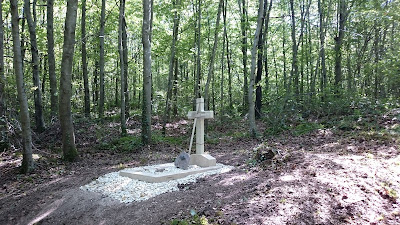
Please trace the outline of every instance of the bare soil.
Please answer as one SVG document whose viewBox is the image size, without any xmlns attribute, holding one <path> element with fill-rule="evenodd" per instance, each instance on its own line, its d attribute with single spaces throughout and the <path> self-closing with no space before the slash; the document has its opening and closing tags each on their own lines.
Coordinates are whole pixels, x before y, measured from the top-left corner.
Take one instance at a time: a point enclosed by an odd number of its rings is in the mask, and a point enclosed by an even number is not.
<svg viewBox="0 0 400 225">
<path fill-rule="evenodd" d="M 1 153 L 0 170 L 0 224 L 170 224 L 174 219 L 179 220 L 193 221 L 192 213 L 205 218 L 213 224 L 400 224 L 400 207 L 398 196 L 400 189 L 400 162 L 399 137 L 388 132 L 383 134 L 360 130 L 320 129 L 299 136 L 287 134 L 263 139 L 252 139 L 240 134 L 245 132 L 246 121 L 234 121 L 230 126 L 232 130 L 226 130 L 228 123 L 214 124 L 214 129 L 209 134 L 207 149 L 221 163 L 236 166 L 234 170 L 228 173 L 214 175 L 180 187 L 181 191 L 162 194 L 146 201 L 124 204 L 97 193 L 84 191 L 78 188 L 103 175 L 127 167 L 169 162 L 175 158 L 188 142 L 174 144 L 161 142 L 129 152 L 99 149 L 102 142 L 109 142 L 118 135 L 118 124 L 108 122 L 102 126 L 86 121 L 81 121 L 75 125 L 80 158 L 75 162 L 65 162 L 61 159 L 59 127 L 53 124 L 46 132 L 35 136 L 36 169 L 32 174 L 24 175 L 17 172 L 22 158 L 16 149 Z M 190 135 L 190 123 L 181 120 L 169 126 L 167 135 L 172 136 Z M 389 130 L 400 125 L 395 112 L 373 119 L 377 124 Z M 277 154 L 274 159 L 263 161 L 255 158 L 255 149 L 273 149 Z M 136 133 L 140 125 L 133 117 L 128 125 L 130 133 Z M 153 128 L 157 130 L 160 125 L 156 123 Z"/>
</svg>

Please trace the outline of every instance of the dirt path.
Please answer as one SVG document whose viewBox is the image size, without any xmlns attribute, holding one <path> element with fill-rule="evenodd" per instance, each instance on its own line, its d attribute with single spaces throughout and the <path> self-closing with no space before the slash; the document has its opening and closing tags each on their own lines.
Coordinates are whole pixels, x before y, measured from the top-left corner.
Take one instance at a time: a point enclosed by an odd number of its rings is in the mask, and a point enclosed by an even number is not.
<svg viewBox="0 0 400 225">
<path fill-rule="evenodd" d="M 400 155 L 397 139 L 385 136 L 372 137 L 367 134 L 339 132 L 324 129 L 300 136 L 287 135 L 258 141 L 247 138 L 233 138 L 222 135 L 218 142 L 208 145 L 212 152 L 219 162 L 235 166 L 234 170 L 228 173 L 210 176 L 183 187 L 177 192 L 166 193 L 146 201 L 127 204 L 120 203 L 100 194 L 83 191 L 78 188 L 106 173 L 116 171 L 122 163 L 132 166 L 165 162 L 174 157 L 179 150 L 162 146 L 152 146 L 144 152 L 135 154 L 99 152 L 90 148 L 82 149 L 81 160 L 74 163 L 65 163 L 60 160 L 51 162 L 39 160 L 38 169 L 34 175 L 16 175 L 15 164 L 1 165 L 0 224 L 168 224 L 174 219 L 192 221 L 191 212 L 208 219 L 209 223 L 222 224 L 400 224 L 400 207 L 398 196 L 400 189 Z M 255 147 L 273 149 L 280 153 L 274 160 L 255 163 L 254 152 Z"/>
</svg>

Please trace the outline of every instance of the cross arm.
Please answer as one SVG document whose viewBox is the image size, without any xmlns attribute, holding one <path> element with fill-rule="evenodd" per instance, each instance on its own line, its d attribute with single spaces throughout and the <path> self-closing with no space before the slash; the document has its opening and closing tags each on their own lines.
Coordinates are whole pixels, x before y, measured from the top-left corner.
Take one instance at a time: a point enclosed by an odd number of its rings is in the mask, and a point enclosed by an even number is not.
<svg viewBox="0 0 400 225">
<path fill-rule="evenodd" d="M 208 119 L 213 118 L 214 118 L 214 116 L 213 111 L 203 111 L 199 112 L 193 111 L 189 111 L 187 115 L 189 119 L 200 118 Z"/>
</svg>

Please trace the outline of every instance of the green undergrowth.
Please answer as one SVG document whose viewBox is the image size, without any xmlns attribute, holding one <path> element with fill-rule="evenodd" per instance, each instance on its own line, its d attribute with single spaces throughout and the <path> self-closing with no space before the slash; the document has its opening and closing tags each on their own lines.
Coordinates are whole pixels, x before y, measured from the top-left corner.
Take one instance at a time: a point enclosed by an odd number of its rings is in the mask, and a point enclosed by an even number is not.
<svg viewBox="0 0 400 225">
<path fill-rule="evenodd" d="M 121 137 L 117 137 L 108 142 L 100 143 L 99 148 L 103 150 L 107 150 L 123 152 L 135 152 L 139 150 L 143 147 L 142 141 L 140 135 L 129 135 Z M 165 136 L 163 135 L 159 132 L 154 132 L 152 136 L 152 144 L 166 144 L 176 146 L 183 146 L 187 138 L 188 137 L 182 136 L 175 137 L 171 136 Z"/>
<path fill-rule="evenodd" d="M 125 137 L 121 137 L 115 138 L 109 142 L 101 143 L 99 147 L 100 149 L 104 150 L 108 150 L 122 152 L 135 152 L 139 150 L 142 146 L 141 140 L 140 136 L 123 136 Z"/>
<path fill-rule="evenodd" d="M 180 146 L 184 145 L 185 141 L 190 137 L 185 136 L 187 135 L 173 136 L 165 136 L 160 132 L 154 132 L 152 135 L 152 139 L 153 143 L 158 144 L 164 143 L 167 144 L 176 146 Z"/>
<path fill-rule="evenodd" d="M 208 219 L 204 216 L 199 216 L 195 215 L 190 219 L 184 219 L 180 220 L 176 219 L 172 220 L 170 224 L 173 225 L 209 225 Z"/>
<path fill-rule="evenodd" d="M 223 215 L 221 211 L 216 211 L 214 216 L 212 217 L 206 217 L 205 215 L 201 215 L 197 214 L 193 209 L 191 210 L 190 211 L 190 215 L 188 218 L 182 219 L 174 219 L 167 224 L 174 225 L 207 225 L 220 224 L 215 221 Z"/>
<path fill-rule="evenodd" d="M 337 98 L 328 96 L 324 101 L 318 100 L 295 100 L 287 98 L 283 98 L 274 102 L 270 103 L 264 114 L 263 118 L 266 128 L 264 131 L 264 136 L 270 136 L 284 134 L 303 135 L 319 129 L 330 129 L 334 131 L 373 131 L 382 132 L 389 132 L 379 121 L 385 113 L 386 113 L 400 105 L 392 101 L 384 102 L 379 102 L 372 99 L 364 98 L 354 98 L 350 96 L 347 98 Z M 390 131 L 392 133 L 398 132 L 399 128 Z"/>
</svg>

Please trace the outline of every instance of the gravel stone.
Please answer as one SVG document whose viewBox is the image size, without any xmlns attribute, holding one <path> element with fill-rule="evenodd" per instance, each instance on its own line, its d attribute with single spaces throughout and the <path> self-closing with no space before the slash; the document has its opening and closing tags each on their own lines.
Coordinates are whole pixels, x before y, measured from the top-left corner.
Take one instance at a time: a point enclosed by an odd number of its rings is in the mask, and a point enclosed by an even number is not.
<svg viewBox="0 0 400 225">
<path fill-rule="evenodd" d="M 210 175 L 228 172 L 235 167 L 231 166 L 220 164 L 216 164 L 221 167 L 220 169 L 208 171 L 201 173 L 190 175 L 184 178 L 173 180 L 166 182 L 154 183 L 150 183 L 120 176 L 119 171 L 106 174 L 86 185 L 80 187 L 80 189 L 99 193 L 117 200 L 123 203 L 127 203 L 143 201 L 161 194 L 179 190 L 178 185 L 186 184 L 194 182 L 198 179 Z M 157 173 L 161 173 L 157 169 L 157 165 L 153 166 L 148 166 L 140 167 L 143 171 Z M 182 169 L 172 167 L 168 168 L 168 172 L 178 171 L 182 171 Z M 189 166 L 188 170 L 197 168 L 197 166 Z M 133 170 L 128 168 L 127 170 Z M 161 172 L 167 172 L 166 170 Z"/>
</svg>

